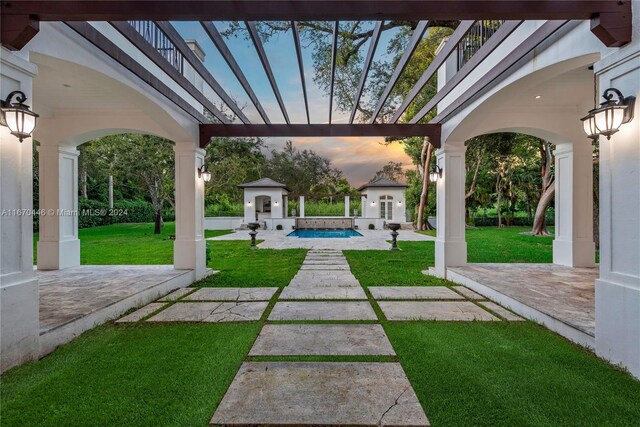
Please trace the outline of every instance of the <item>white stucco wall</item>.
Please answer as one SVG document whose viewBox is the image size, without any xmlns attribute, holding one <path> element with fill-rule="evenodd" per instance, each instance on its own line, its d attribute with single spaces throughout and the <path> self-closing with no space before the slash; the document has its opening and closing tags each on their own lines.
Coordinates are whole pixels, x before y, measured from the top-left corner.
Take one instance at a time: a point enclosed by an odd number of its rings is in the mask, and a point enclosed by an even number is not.
<svg viewBox="0 0 640 427">
<path fill-rule="evenodd" d="M 365 202 L 362 207 L 362 215 L 364 218 L 377 219 L 381 219 L 380 210 L 380 196 L 393 196 L 393 219 L 387 222 L 406 222 L 406 212 L 405 189 L 396 187 L 381 188 L 375 187 L 377 188 L 367 188 L 362 191 L 362 193 L 367 195 Z"/>
<path fill-rule="evenodd" d="M 274 219 L 277 218 L 284 218 L 284 195 L 287 194 L 286 190 L 281 188 L 244 188 L 244 223 L 255 222 L 256 208 L 256 197 L 263 196 L 271 197 L 271 214 L 266 216 Z"/>
</svg>

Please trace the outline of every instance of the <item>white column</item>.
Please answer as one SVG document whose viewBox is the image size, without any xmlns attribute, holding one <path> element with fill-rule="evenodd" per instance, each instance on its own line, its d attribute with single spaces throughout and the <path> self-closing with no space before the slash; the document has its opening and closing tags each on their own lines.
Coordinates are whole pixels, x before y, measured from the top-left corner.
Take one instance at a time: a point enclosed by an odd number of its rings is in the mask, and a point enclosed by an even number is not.
<svg viewBox="0 0 640 427">
<path fill-rule="evenodd" d="M 175 183 L 176 217 L 176 239 L 174 243 L 174 269 L 194 269 L 196 281 L 206 276 L 206 242 L 204 236 L 204 181 L 197 174 L 197 168 L 203 165 L 205 152 L 194 143 L 179 143 L 174 146 L 175 156 Z"/>
<path fill-rule="evenodd" d="M 304 218 L 305 216 L 305 211 L 304 196 L 299 196 L 299 210 L 300 208 L 299 216 L 300 218 Z"/>
<path fill-rule="evenodd" d="M 361 196 L 361 209 L 360 215 L 362 218 L 366 218 L 367 217 L 367 213 L 366 213 L 368 208 L 367 205 L 367 199 L 365 196 Z"/>
<path fill-rule="evenodd" d="M 345 217 L 350 217 L 350 198 L 349 196 L 345 196 L 344 202 L 345 204 Z"/>
<path fill-rule="evenodd" d="M 39 219 L 38 270 L 52 270 L 68 268 L 80 265 L 80 241 L 78 237 L 78 159 L 79 153 L 74 147 L 62 146 L 56 143 L 41 142 L 39 150 L 39 201 L 41 214 Z"/>
<path fill-rule="evenodd" d="M 618 49 L 595 66 L 601 89 L 612 87 L 619 89 L 625 96 L 634 96 L 638 99 L 635 106 L 635 117 L 633 121 L 620 127 L 620 131 L 607 140 L 600 138 L 600 210 L 600 278 L 596 282 L 595 298 L 596 312 L 596 354 L 616 364 L 620 364 L 629 370 L 635 377 L 640 378 L 640 78 L 640 45 L 636 31 L 636 40 L 624 48 Z M 634 28 L 640 24 L 640 3 L 634 1 Z"/>
<path fill-rule="evenodd" d="M 288 204 L 289 202 L 288 195 L 283 195 L 283 218 L 288 218 L 288 211 L 289 213 Z"/>
<path fill-rule="evenodd" d="M 38 280 L 33 269 L 33 241 L 32 190 L 33 186 L 32 139 L 26 139 L 21 143 L 4 126 L 0 126 L 0 334 L 0 372 L 27 361 L 37 359 L 39 351 L 39 315 Z M 12 90 L 22 90 L 29 99 L 28 104 L 32 105 L 32 79 L 37 70 L 36 66 L 0 47 L 0 96 L 3 100 Z"/>
<path fill-rule="evenodd" d="M 467 259 L 467 245 L 465 239 L 465 180 L 466 176 L 465 163 L 465 154 L 466 148 L 463 143 L 456 144 L 448 143 L 436 152 L 437 163 L 443 171 L 442 177 L 437 181 L 437 237 L 435 243 L 435 272 L 437 276 L 445 278 L 449 267 L 466 265 Z"/>
<path fill-rule="evenodd" d="M 555 152 L 555 238 L 553 244 L 553 263 L 571 267 L 595 267 L 595 245 L 593 237 L 593 149 L 591 144 L 586 140 L 572 144 L 568 143 L 557 144 Z"/>
</svg>

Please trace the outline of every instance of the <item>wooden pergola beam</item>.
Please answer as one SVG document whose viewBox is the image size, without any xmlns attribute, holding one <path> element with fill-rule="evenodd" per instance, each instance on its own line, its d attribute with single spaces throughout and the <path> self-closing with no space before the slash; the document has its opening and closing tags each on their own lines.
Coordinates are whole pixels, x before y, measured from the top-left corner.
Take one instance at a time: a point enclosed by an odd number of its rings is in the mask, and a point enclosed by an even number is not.
<svg viewBox="0 0 640 427">
<path fill-rule="evenodd" d="M 176 47 L 180 51 L 184 58 L 213 90 L 220 98 L 243 123 L 249 124 L 250 120 L 246 116 L 242 110 L 215 78 L 191 49 L 182 37 L 171 23 L 167 21 L 156 21 L 155 23 Z"/>
<path fill-rule="evenodd" d="M 333 101 L 335 78 L 336 69 L 337 53 L 338 34 L 339 26 L 339 21 L 335 21 L 333 31 L 333 35 L 331 55 L 331 70 L 330 83 L 329 106 L 329 119 L 328 123 L 331 124 L 332 123 Z"/>
<path fill-rule="evenodd" d="M 593 19 L 594 33 L 608 46 L 621 46 L 631 41 L 631 0 L 401 0 L 327 0 L 319 1 L 297 0 L 50 0 L 46 1 L 28 0 L 2 0 L 2 44 L 9 48 L 20 49 L 35 33 L 38 21 L 115 21 L 138 20 L 173 21 L 280 20 L 288 21 L 317 20 L 331 21 L 342 20 L 471 20 L 492 19 L 515 20 L 550 20 Z"/>
<path fill-rule="evenodd" d="M 310 117 L 308 101 L 308 97 L 306 87 L 306 81 L 304 73 L 304 65 L 303 60 L 298 26 L 296 21 L 291 21 L 291 25 L 296 53 L 301 82 L 306 113 L 307 123 L 310 124 Z"/>
<path fill-rule="evenodd" d="M 445 97 L 456 87 L 486 58 L 511 34 L 522 24 L 522 21 L 508 21 L 503 24 L 471 58 L 427 103 L 419 112 L 412 117 L 409 123 L 417 123 L 421 120 Z"/>
<path fill-rule="evenodd" d="M 216 47 L 236 78 L 247 94 L 263 120 L 267 124 L 271 123 L 269 118 L 253 90 L 242 70 L 227 45 L 222 36 L 212 22 L 205 22 L 201 21 L 200 24 Z"/>
<path fill-rule="evenodd" d="M 444 46 L 429 65 L 422 75 L 412 88 L 394 114 L 390 123 L 396 123 L 412 102 L 413 102 L 420 92 L 457 47 L 459 42 L 464 38 L 467 33 L 473 26 L 476 21 L 462 21 L 446 42 Z"/>
<path fill-rule="evenodd" d="M 353 123 L 362 95 L 364 87 L 375 53 L 380 38 L 383 21 L 378 21 L 373 32 L 368 51 L 364 64 L 357 91 L 353 104 L 351 113 L 349 123 Z"/>
<path fill-rule="evenodd" d="M 269 61 L 254 22 L 252 21 L 244 21 L 251 39 L 258 55 L 261 63 L 266 74 L 275 96 L 285 120 L 288 125 L 290 122 L 289 117 L 283 100 L 282 98 Z"/>
<path fill-rule="evenodd" d="M 441 128 L 439 124 L 310 124 L 273 124 L 269 125 L 253 124 L 248 125 L 232 124 L 200 124 L 200 144 L 202 148 L 206 147 L 214 137 L 388 137 L 397 137 L 428 136 L 435 147 L 440 147 Z"/>
<path fill-rule="evenodd" d="M 409 42 L 402 55 L 388 83 L 383 91 L 371 116 L 369 123 L 374 123 L 393 89 L 394 88 L 421 40 L 429 24 L 429 21 L 420 21 L 416 27 Z"/>
</svg>

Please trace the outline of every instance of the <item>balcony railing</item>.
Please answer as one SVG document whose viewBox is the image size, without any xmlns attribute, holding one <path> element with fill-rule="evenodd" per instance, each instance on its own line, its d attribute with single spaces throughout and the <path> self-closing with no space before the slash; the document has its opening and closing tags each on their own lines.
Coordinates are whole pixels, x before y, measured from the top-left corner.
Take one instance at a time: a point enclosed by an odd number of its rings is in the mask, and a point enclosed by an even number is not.
<svg viewBox="0 0 640 427">
<path fill-rule="evenodd" d="M 502 20 L 479 20 L 473 25 L 459 43 L 457 51 L 458 55 L 457 65 L 459 71 L 471 58 L 487 41 L 500 27 L 505 22 Z"/>
<path fill-rule="evenodd" d="M 175 68 L 182 74 L 183 70 L 184 58 L 182 54 L 171 41 L 160 29 L 153 21 L 129 21 L 127 22 L 172 65 Z"/>
</svg>

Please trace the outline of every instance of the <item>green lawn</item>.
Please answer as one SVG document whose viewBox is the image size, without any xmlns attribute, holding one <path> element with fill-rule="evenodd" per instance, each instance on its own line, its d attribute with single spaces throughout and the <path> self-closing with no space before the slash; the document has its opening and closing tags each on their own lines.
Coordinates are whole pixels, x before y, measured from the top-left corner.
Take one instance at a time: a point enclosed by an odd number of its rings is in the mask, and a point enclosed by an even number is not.
<svg viewBox="0 0 640 427">
<path fill-rule="evenodd" d="M 401 251 L 344 251 L 352 270 L 363 286 L 406 285 L 443 285 L 443 280 L 423 275 L 421 272 L 434 264 L 434 242 L 413 242 L 401 241 L 397 243 Z M 493 227 L 466 230 L 468 250 L 468 261 L 474 263 L 552 263 L 552 247 L 553 237 L 537 237 L 521 234 L 530 230 L 524 227 L 497 228 Z M 436 231 L 426 231 L 421 233 L 434 236 Z"/>
<path fill-rule="evenodd" d="M 59 349 L 39 362 L 32 362 L 12 370 L 1 377 L 1 405 L 2 426 L 207 426 L 209 420 L 253 342 L 262 325 L 258 323 L 238 324 L 177 324 L 120 326 L 106 325 L 95 329 Z"/>
<path fill-rule="evenodd" d="M 154 227 L 153 223 L 129 224 L 119 224 L 89 228 L 79 230 L 79 238 L 81 242 L 81 265 L 111 265 L 118 264 L 122 265 L 133 264 L 138 265 L 173 264 L 173 240 L 169 240 L 169 235 L 175 235 L 175 223 L 167 222 L 158 236 L 153 233 Z M 208 231 L 204 232 L 207 238 L 230 233 L 231 231 Z M 34 263 L 37 262 L 37 249 L 38 233 L 34 233 Z"/>
<path fill-rule="evenodd" d="M 299 269 L 306 255 L 307 250 L 301 249 L 276 250 L 270 249 L 251 249 L 248 241 L 215 241 L 209 243 L 211 250 L 211 261 L 208 265 L 215 270 L 219 270 L 219 273 L 194 284 L 193 286 L 212 286 L 249 287 L 253 286 L 268 287 L 282 287 L 287 285 Z"/>
<path fill-rule="evenodd" d="M 543 328 L 530 322 L 517 323 L 469 322 L 415 322 L 391 323 L 385 322 L 384 327 L 431 423 L 435 426 L 578 426 L 637 426 L 640 419 L 640 383 L 591 354 Z"/>
</svg>

